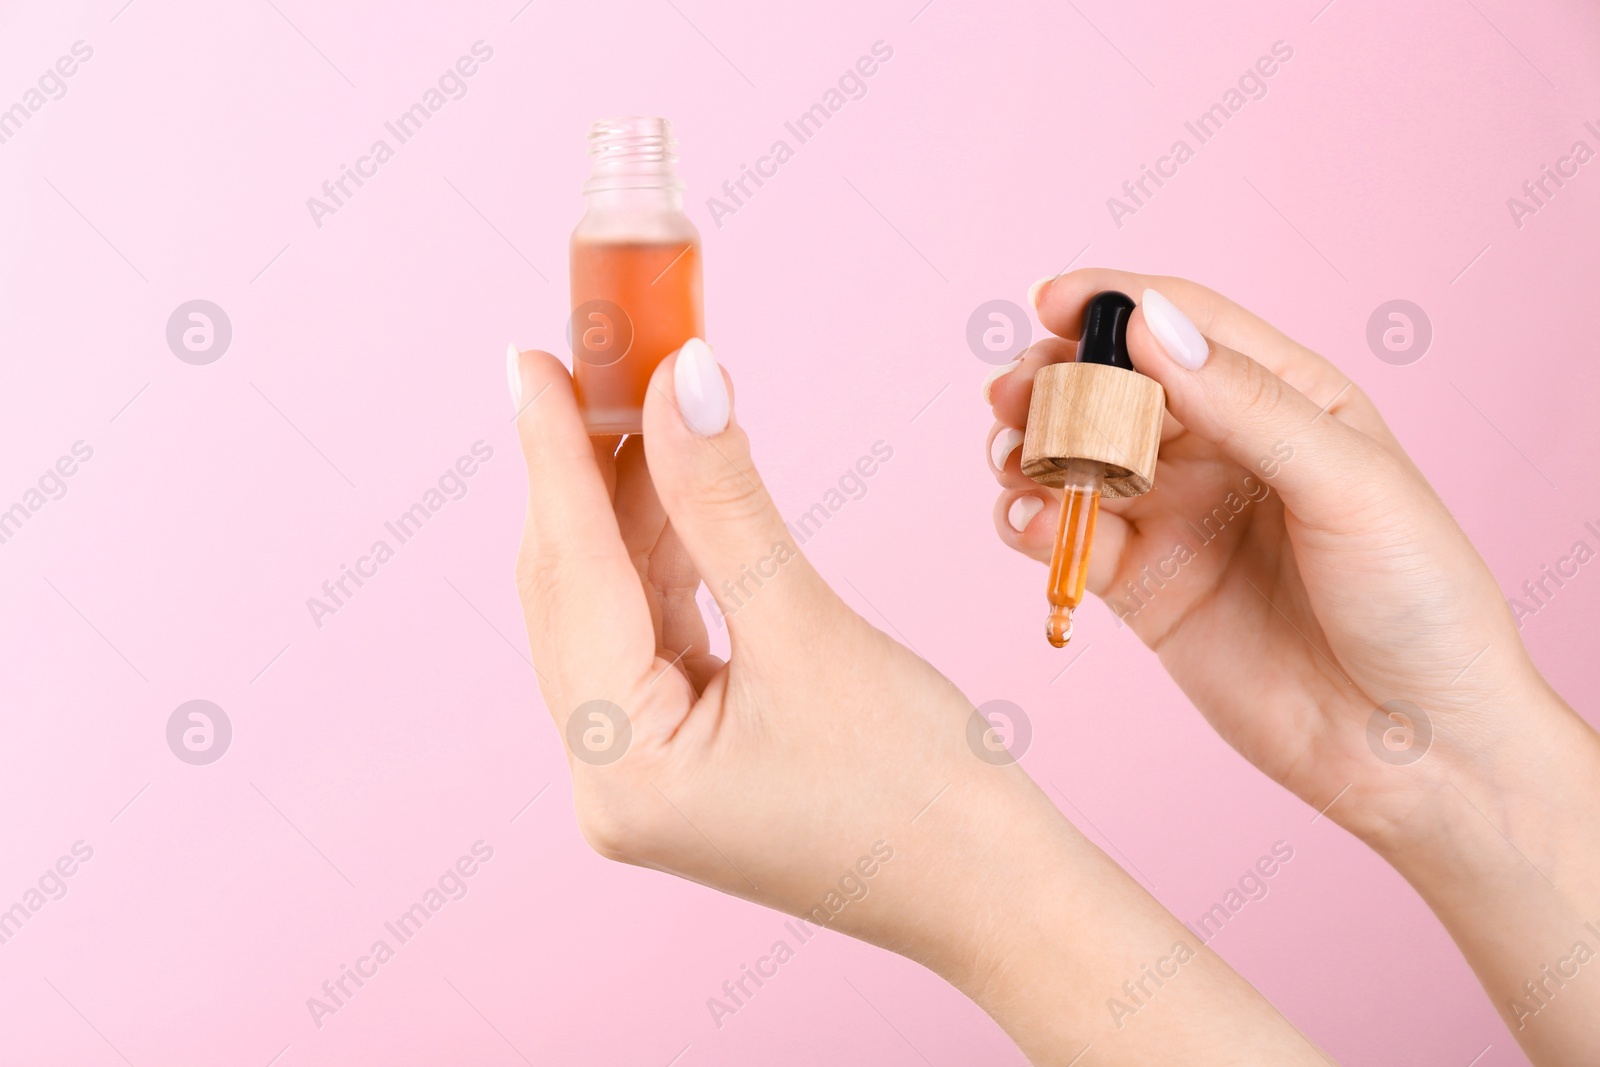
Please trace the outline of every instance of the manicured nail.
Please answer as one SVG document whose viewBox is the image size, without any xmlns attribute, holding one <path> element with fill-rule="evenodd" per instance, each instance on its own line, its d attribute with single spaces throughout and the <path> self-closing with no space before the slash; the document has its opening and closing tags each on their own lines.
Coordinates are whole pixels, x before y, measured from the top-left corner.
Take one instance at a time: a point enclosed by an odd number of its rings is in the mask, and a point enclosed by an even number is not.
<svg viewBox="0 0 1600 1067">
<path fill-rule="evenodd" d="M 1047 286 L 1056 280 L 1059 275 L 1042 278 L 1031 285 L 1028 291 L 1028 299 L 1030 306 L 1037 308 L 1040 295 Z"/>
<path fill-rule="evenodd" d="M 1032 519 L 1043 510 L 1044 502 L 1037 497 L 1029 495 L 1023 495 L 1014 500 L 1007 512 L 1007 518 L 1009 523 L 1016 532 L 1021 533 Z"/>
<path fill-rule="evenodd" d="M 1021 356 L 1010 363 L 996 368 L 988 374 L 982 384 L 982 393 L 985 404 L 992 404 L 991 391 L 994 383 L 1001 377 L 1015 369 L 1021 361 Z"/>
<path fill-rule="evenodd" d="M 700 338 L 692 338 L 679 349 L 674 368 L 674 385 L 678 408 L 688 426 L 703 436 L 713 436 L 722 432 L 727 426 L 729 418 L 729 397 L 720 369 L 709 346 Z"/>
<path fill-rule="evenodd" d="M 1022 444 L 1024 438 L 1023 431 L 1010 427 L 1004 427 L 995 437 L 991 443 L 990 450 L 991 460 L 996 471 L 1004 471 L 1009 455 Z"/>
<path fill-rule="evenodd" d="M 522 395 L 522 385 L 520 371 L 520 354 L 516 343 L 510 343 L 507 349 L 507 370 L 509 386 L 513 400 L 514 411 L 519 408 Z"/>
<path fill-rule="evenodd" d="M 1146 321 L 1156 339 L 1168 356 L 1186 369 L 1199 370 L 1209 357 L 1209 345 L 1205 338 L 1190 320 L 1169 300 L 1153 289 L 1145 289 L 1141 301 Z"/>
</svg>

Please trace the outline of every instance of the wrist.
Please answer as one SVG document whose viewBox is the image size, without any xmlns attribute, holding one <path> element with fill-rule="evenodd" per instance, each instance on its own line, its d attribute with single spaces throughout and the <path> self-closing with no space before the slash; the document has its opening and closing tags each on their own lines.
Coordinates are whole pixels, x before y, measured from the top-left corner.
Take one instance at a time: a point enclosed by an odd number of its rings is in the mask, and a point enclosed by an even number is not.
<svg viewBox="0 0 1600 1067">
<path fill-rule="evenodd" d="M 1070 823 L 1039 788 L 1013 767 L 1014 777 L 995 792 L 1005 820 L 979 827 L 981 839 L 972 853 L 945 856 L 957 869 L 965 898 L 945 923 L 949 937 L 941 941 L 937 958 L 920 960 L 980 1006 L 1006 1031 L 1033 1064 L 1076 1064 L 1092 1046 L 1093 1062 L 1111 1067 L 1158 1062 L 1312 1064 L 1327 1062 L 1267 1002 Z"/>
<path fill-rule="evenodd" d="M 1102 969 L 1107 972 L 1091 983 L 1094 995 L 1117 992 L 1116 981 L 1139 974 L 1136 955 L 1153 960 L 1167 954 L 1185 932 L 1147 896 L 1128 893 L 1126 876 L 1076 830 L 1032 780 L 1015 767 L 983 768 L 980 781 L 969 782 L 964 811 L 945 813 L 963 826 L 952 837 L 947 824 L 928 851 L 943 852 L 941 863 L 950 877 L 940 897 L 941 921 L 918 946 L 925 954 L 908 953 L 943 978 L 992 1016 L 1033 1062 L 1063 1062 L 1106 1025 L 1105 995 L 1085 996 L 1087 975 Z"/>
<path fill-rule="evenodd" d="M 885 893 L 867 931 L 848 931 L 923 964 L 969 996 L 988 984 L 996 957 L 1005 956 L 1009 921 L 1024 890 L 1060 883 L 1045 872 L 1058 875 L 1063 838 L 1076 832 L 1018 766 L 986 766 L 959 776 L 910 823 L 895 842 L 894 892 Z"/>
<path fill-rule="evenodd" d="M 1600 931 L 1600 850 L 1595 849 L 1593 827 L 1600 822 L 1600 737 L 1541 682 L 1499 719 L 1515 724 L 1512 729 L 1485 731 L 1472 752 L 1450 752 L 1434 769 L 1435 789 L 1415 803 L 1410 815 L 1372 844 L 1414 887 L 1460 947 L 1507 1026 L 1533 1062 L 1566 1063 L 1593 1046 L 1600 993 L 1593 985 L 1565 983 L 1574 954 L 1586 960 Z M 1561 998 L 1554 1013 L 1544 1012 L 1559 990 Z"/>
<path fill-rule="evenodd" d="M 1433 720 L 1431 748 L 1413 765 L 1395 769 L 1409 778 L 1408 787 L 1392 790 L 1380 816 L 1367 819 L 1356 834 L 1425 894 L 1451 885 L 1468 892 L 1471 879 L 1514 876 L 1533 868 L 1546 876 L 1581 842 L 1571 828 L 1594 825 L 1591 820 L 1572 818 L 1575 803 L 1592 812 L 1600 790 L 1600 738 L 1536 673 L 1492 710 Z M 1557 810 L 1567 813 L 1563 818 L 1551 818 Z"/>
</svg>

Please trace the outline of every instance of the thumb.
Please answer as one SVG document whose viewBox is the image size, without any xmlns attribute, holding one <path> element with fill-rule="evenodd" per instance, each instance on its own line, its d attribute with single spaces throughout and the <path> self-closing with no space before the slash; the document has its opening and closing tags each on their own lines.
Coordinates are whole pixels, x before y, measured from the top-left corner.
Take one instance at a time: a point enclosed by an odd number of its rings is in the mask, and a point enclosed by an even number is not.
<svg viewBox="0 0 1600 1067">
<path fill-rule="evenodd" d="M 1390 458 L 1382 448 L 1329 413 L 1259 362 L 1205 337 L 1178 307 L 1154 289 L 1146 289 L 1127 329 L 1128 350 L 1136 368 L 1164 386 L 1168 410 L 1189 432 L 1214 444 L 1246 470 L 1269 481 L 1299 518 L 1320 525 L 1333 525 L 1350 504 L 1349 493 L 1365 486 L 1364 496 L 1371 492 L 1376 465 Z"/>
<path fill-rule="evenodd" d="M 802 557 L 752 462 L 747 435 L 733 420 L 729 380 L 705 342 L 695 337 L 659 365 L 650 383 L 643 414 L 644 445 L 647 464 L 659 498 L 673 528 L 727 619 L 734 637 L 767 619 L 793 618 L 794 596 L 815 590 L 821 582 Z"/>
</svg>

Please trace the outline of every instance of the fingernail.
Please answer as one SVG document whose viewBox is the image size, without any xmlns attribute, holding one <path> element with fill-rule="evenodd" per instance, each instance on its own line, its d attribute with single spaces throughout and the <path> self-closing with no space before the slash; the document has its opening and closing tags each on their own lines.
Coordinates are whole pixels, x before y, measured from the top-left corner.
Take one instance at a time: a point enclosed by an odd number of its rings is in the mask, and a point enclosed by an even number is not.
<svg viewBox="0 0 1600 1067">
<path fill-rule="evenodd" d="M 1186 369 L 1199 370 L 1209 357 L 1209 345 L 1205 338 L 1192 322 L 1169 300 L 1153 289 L 1145 289 L 1141 301 L 1146 321 L 1156 339 L 1168 356 Z"/>
<path fill-rule="evenodd" d="M 1010 506 L 1007 513 L 1008 522 L 1016 532 L 1021 533 L 1032 519 L 1043 510 L 1044 504 L 1039 498 L 1029 495 L 1017 497 Z"/>
<path fill-rule="evenodd" d="M 1003 471 L 1010 454 L 1022 444 L 1024 436 L 1022 431 L 1009 427 L 1004 427 L 995 437 L 991 443 L 990 450 L 991 461 L 997 471 Z"/>
<path fill-rule="evenodd" d="M 982 384 L 982 393 L 985 404 L 992 404 L 991 393 L 993 385 L 999 378 L 1015 369 L 1021 361 L 1021 356 L 1010 363 L 996 368 L 988 374 Z"/>
<path fill-rule="evenodd" d="M 1028 291 L 1028 300 L 1030 305 L 1037 308 L 1040 295 L 1045 288 L 1059 277 L 1058 275 L 1042 278 L 1031 285 Z"/>
<path fill-rule="evenodd" d="M 522 395 L 522 385 L 520 371 L 520 354 L 516 343 L 510 343 L 507 349 L 507 367 L 508 381 L 513 401 L 514 410 L 519 408 Z"/>
<path fill-rule="evenodd" d="M 702 339 L 692 338 L 679 349 L 674 368 L 674 386 L 679 410 L 689 427 L 704 436 L 715 436 L 726 428 L 729 418 L 729 396 L 720 369 L 709 346 Z"/>
</svg>

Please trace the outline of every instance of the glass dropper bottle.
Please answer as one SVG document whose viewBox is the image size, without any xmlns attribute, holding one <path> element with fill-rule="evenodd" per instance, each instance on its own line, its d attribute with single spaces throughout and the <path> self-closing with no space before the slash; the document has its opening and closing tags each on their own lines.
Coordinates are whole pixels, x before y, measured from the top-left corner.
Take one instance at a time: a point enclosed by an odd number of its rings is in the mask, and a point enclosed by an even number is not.
<svg viewBox="0 0 1600 1067">
<path fill-rule="evenodd" d="M 675 173 L 676 145 L 670 123 L 664 118 L 640 116 L 603 120 L 594 124 L 589 133 L 591 172 L 583 187 L 587 209 L 572 234 L 570 246 L 571 336 L 574 387 L 580 411 L 590 435 L 639 434 L 649 381 L 658 364 L 692 337 L 705 338 L 699 232 L 682 209 L 682 182 Z"/>
<path fill-rule="evenodd" d="M 1064 647 L 1071 637 L 1073 614 L 1085 596 L 1090 555 L 1101 496 L 1135 496 L 1152 488 L 1165 396 L 1159 384 L 1135 371 L 1127 350 L 1126 333 L 1135 302 L 1121 292 L 1103 291 L 1086 304 L 1075 361 L 1043 367 L 1036 375 L 1023 451 L 1023 472 L 1041 483 L 1061 489 L 1063 493 L 1047 588 L 1049 606 L 1045 636 L 1054 647 Z"/>
</svg>

